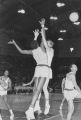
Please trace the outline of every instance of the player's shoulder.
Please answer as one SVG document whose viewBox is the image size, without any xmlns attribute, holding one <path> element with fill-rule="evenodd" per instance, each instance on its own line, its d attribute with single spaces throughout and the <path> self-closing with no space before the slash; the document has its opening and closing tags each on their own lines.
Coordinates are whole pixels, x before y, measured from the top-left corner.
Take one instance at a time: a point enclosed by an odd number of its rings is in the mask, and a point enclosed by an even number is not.
<svg viewBox="0 0 81 120">
<path fill-rule="evenodd" d="M 11 80 L 10 77 L 6 78 L 10 81 Z"/>
<path fill-rule="evenodd" d="M 70 72 L 65 75 L 67 76 L 73 76 L 75 75 L 71 72 Z"/>
<path fill-rule="evenodd" d="M 32 50 L 32 52 L 35 52 L 40 50 L 42 48 L 38 47 L 37 48 Z"/>
<path fill-rule="evenodd" d="M 55 49 L 48 47 L 47 51 L 52 52 L 54 52 L 54 50 Z"/>
</svg>

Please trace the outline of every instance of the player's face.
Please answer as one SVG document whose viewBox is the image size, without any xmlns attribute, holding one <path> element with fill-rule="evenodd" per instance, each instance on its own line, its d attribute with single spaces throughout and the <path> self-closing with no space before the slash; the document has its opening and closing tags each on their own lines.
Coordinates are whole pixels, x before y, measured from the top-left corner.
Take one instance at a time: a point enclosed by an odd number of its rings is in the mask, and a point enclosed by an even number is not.
<svg viewBox="0 0 81 120">
<path fill-rule="evenodd" d="M 6 70 L 4 73 L 4 75 L 8 76 L 9 74 L 10 73 Z"/>
<path fill-rule="evenodd" d="M 48 40 L 47 43 L 50 48 L 53 47 L 54 43 L 50 40 Z"/>
<path fill-rule="evenodd" d="M 76 65 L 72 65 L 71 70 L 71 71 L 76 72 L 77 70 L 77 66 Z"/>
</svg>

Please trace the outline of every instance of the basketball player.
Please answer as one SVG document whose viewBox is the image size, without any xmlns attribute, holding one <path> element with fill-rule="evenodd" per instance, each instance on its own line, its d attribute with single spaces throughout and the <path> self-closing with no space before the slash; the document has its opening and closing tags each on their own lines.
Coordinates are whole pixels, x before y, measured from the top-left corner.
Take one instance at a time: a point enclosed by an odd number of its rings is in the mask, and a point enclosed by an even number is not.
<svg viewBox="0 0 81 120">
<path fill-rule="evenodd" d="M 10 113 L 10 120 L 14 120 L 14 115 L 12 109 L 11 110 L 10 106 L 7 101 L 7 91 L 11 89 L 11 81 L 9 77 L 8 78 L 9 73 L 7 69 L 6 71 L 5 69 L 4 74 L 3 76 L 0 76 L 0 96 L 4 102 L 8 109 Z M 2 120 L 1 113 L 1 109 L 0 112 L 0 120 Z"/>
<path fill-rule="evenodd" d="M 76 73 L 78 69 L 76 65 L 74 64 L 72 64 L 70 68 L 71 70 L 72 71 L 66 74 L 66 78 L 63 79 L 62 84 L 62 93 L 64 94 L 63 103 L 65 98 L 66 99 L 68 103 L 68 109 L 67 120 L 71 120 L 73 112 L 74 112 L 74 105 L 73 100 L 76 98 L 81 98 L 81 91 L 78 85 L 77 86 L 76 77 Z"/>
<path fill-rule="evenodd" d="M 52 74 L 51 63 L 54 55 L 54 51 L 52 47 L 53 47 L 54 43 L 50 40 L 48 40 L 46 41 L 45 35 L 45 31 L 47 28 L 45 26 L 45 19 L 43 19 L 45 18 L 41 19 L 40 23 L 41 27 L 41 35 L 44 42 L 44 45 L 47 51 L 48 57 L 48 64 L 50 67 L 49 66 L 50 73 L 49 78 L 48 77 L 43 87 L 43 89 L 45 97 L 45 108 L 44 113 L 46 116 L 49 112 L 50 107 L 49 100 L 49 93 L 47 88 L 49 83 L 49 79 L 53 79 L 52 78 Z M 37 111 L 39 115 L 41 112 L 42 112 L 39 104 L 41 95 L 40 93 L 38 100 L 37 100 L 34 108 L 34 112 Z M 24 86 L 31 85 L 33 81 L 35 82 L 34 86 L 34 90 L 37 84 L 37 81 L 35 81 L 32 79 L 33 80 L 26 84 L 23 84 Z"/>
<path fill-rule="evenodd" d="M 30 104 L 29 108 L 26 112 L 25 111 L 27 120 L 34 119 L 35 119 L 34 112 L 34 108 L 36 101 L 38 98 L 38 97 L 42 90 L 44 84 L 46 80 L 49 76 L 49 67 L 51 66 L 48 66 L 48 58 L 46 49 L 44 45 L 43 41 L 42 39 L 41 43 L 39 47 L 37 43 L 37 46 L 35 46 L 34 50 L 22 50 L 17 44 L 14 40 L 11 41 L 7 43 L 10 44 L 16 45 L 15 46 L 20 53 L 24 54 L 28 54 L 29 56 L 29 54 L 33 55 L 34 58 L 37 64 L 37 65 L 35 69 L 34 77 L 33 77 L 35 80 L 37 85 L 35 86 L 37 86 L 34 92 L 31 104 Z M 38 34 L 37 32 L 36 36 Z"/>
<path fill-rule="evenodd" d="M 47 53 L 48 59 L 49 72 L 49 76 L 46 80 L 46 81 L 43 87 L 43 91 L 45 96 L 45 108 L 44 113 L 46 116 L 49 112 L 50 107 L 49 100 L 49 93 L 47 88 L 49 83 L 49 80 L 52 79 L 52 72 L 51 65 L 54 54 L 53 45 L 55 44 L 50 40 L 46 40 L 45 33 L 46 29 L 45 24 L 45 19 L 43 19 L 45 18 L 41 19 L 40 23 L 41 27 L 41 33 L 42 39 L 44 43 L 45 48 Z M 41 108 L 40 110 L 39 102 L 41 95 L 40 93 L 38 100 L 37 99 L 36 104 L 34 110 L 34 111 L 38 111 L 38 113 L 41 113 Z"/>
</svg>

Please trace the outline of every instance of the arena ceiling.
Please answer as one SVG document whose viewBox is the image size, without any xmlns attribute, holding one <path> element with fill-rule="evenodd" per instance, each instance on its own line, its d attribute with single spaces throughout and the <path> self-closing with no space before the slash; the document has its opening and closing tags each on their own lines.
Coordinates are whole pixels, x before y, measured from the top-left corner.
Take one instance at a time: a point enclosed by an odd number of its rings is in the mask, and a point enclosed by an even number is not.
<svg viewBox="0 0 81 120">
<path fill-rule="evenodd" d="M 33 38 L 33 33 L 32 31 L 37 28 L 40 28 L 39 22 L 38 21 L 42 18 L 44 17 L 46 20 L 46 25 L 49 29 L 47 34 L 53 41 L 57 43 L 58 38 L 62 38 L 64 39 L 62 43 L 58 43 L 59 48 L 60 50 L 63 45 L 66 49 L 67 47 L 67 42 L 72 48 L 72 45 L 77 46 L 77 48 L 80 47 L 81 43 L 81 24 L 77 25 L 73 24 L 70 20 L 69 17 L 70 13 L 74 12 L 78 12 L 79 14 L 79 22 L 81 22 L 81 0 L 0 0 L 0 38 L 1 39 L 5 36 L 4 40 L 5 39 L 8 43 L 8 40 L 13 38 L 17 40 L 21 46 L 21 47 L 26 48 L 30 42 Z M 61 7 L 57 7 L 56 3 L 58 2 L 61 2 L 65 4 L 65 6 Z M 54 20 L 49 18 L 52 16 L 57 16 L 58 18 L 58 20 Z M 18 10 L 22 10 L 21 9 L 25 10 L 25 14 L 19 13 L 18 14 Z M 62 33 L 61 34 L 60 30 L 66 30 L 66 32 Z M 63 52 L 65 51 L 63 49 L 62 52 L 64 54 L 67 54 Z M 4 43 L 0 40 L 0 43 L 2 44 Z M 79 49 L 79 53 L 80 51 L 81 49 Z M 81 53 L 80 55 L 77 56 L 81 56 Z M 79 42 L 76 41 L 78 40 Z M 78 50 L 76 53 L 77 54 Z"/>
</svg>

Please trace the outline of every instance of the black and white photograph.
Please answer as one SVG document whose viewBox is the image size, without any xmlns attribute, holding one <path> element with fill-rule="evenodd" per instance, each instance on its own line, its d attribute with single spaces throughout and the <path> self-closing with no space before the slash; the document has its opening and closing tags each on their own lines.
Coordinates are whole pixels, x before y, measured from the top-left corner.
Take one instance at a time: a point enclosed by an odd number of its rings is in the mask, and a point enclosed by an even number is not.
<svg viewBox="0 0 81 120">
<path fill-rule="evenodd" d="M 81 0 L 0 0 L 0 120 L 81 120 Z"/>
</svg>

